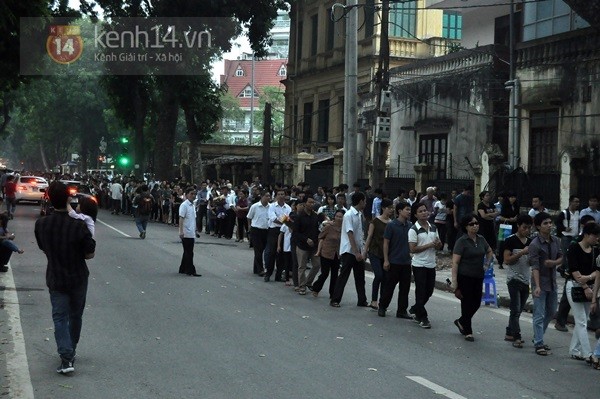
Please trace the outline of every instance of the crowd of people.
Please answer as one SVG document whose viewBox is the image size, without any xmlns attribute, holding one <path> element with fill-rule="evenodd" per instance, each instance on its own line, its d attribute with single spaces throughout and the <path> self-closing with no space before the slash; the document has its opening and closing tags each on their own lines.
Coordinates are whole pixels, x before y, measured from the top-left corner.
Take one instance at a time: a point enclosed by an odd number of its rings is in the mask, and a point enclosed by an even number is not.
<svg viewBox="0 0 600 399">
<path fill-rule="evenodd" d="M 545 208 L 542 196 L 533 196 L 529 212 L 522 212 L 514 192 L 499 193 L 495 203 L 489 191 L 479 193 L 480 202 L 475 206 L 472 186 L 446 196 L 429 186 L 422 195 L 413 189 L 391 198 L 381 189 L 361 188 L 357 182 L 351 191 L 345 183 L 333 188 L 319 187 L 314 190 L 306 183 L 290 186 L 278 184 L 263 186 L 258 179 L 235 186 L 229 181 L 204 181 L 197 185 L 180 182 L 139 181 L 120 176 L 111 181 L 92 175 L 88 181 L 96 198 L 95 203 L 117 215 L 122 214 L 134 216 L 141 240 L 145 238 L 148 221 L 178 226 L 184 252 L 179 272 L 191 276 L 201 276 L 193 264 L 193 242 L 202 233 L 224 239 L 247 243 L 254 250 L 252 272 L 266 282 L 277 281 L 291 287 L 299 295 L 321 296 L 325 288 L 331 307 L 340 308 L 349 276 L 353 274 L 358 306 L 374 308 L 380 317 L 386 317 L 397 287 L 396 317 L 413 320 L 423 329 L 433 328 L 426 307 L 435 287 L 437 256 L 451 253 L 452 275 L 450 288 L 461 303 L 460 316 L 453 322 L 466 341 L 474 342 L 472 319 L 481 305 L 484 275 L 497 263 L 499 268 L 506 268 L 508 290 L 510 298 L 510 315 L 504 339 L 517 348 L 526 347 L 519 321 L 530 294 L 533 301 L 533 348 L 536 354 L 547 357 L 552 349 L 544 342 L 544 335 L 551 321 L 556 317 L 555 329 L 566 331 L 567 314 L 572 313 L 575 321 L 569 353 L 573 359 L 584 361 L 600 370 L 600 339 L 593 350 L 587 335 L 588 317 L 596 313 L 598 292 L 600 288 L 600 252 L 597 247 L 600 236 L 600 213 L 597 196 L 590 197 L 587 208 L 580 210 L 580 199 L 574 195 L 569 199 L 569 207 L 559 212 L 552 212 Z M 70 216 L 85 221 L 92 236 L 97 209 L 87 210 L 85 201 L 77 211 L 68 209 Z M 369 299 L 366 292 L 365 270 L 367 259 L 374 276 Z M 409 298 L 411 280 L 416 285 L 412 307 Z M 557 287 L 557 272 L 565 277 L 565 287 Z M 0 217 L 4 231 L 7 235 L 5 218 Z M 558 305 L 558 293 L 562 288 L 562 299 Z M 1 244 L 10 239 L 0 237 Z"/>
</svg>

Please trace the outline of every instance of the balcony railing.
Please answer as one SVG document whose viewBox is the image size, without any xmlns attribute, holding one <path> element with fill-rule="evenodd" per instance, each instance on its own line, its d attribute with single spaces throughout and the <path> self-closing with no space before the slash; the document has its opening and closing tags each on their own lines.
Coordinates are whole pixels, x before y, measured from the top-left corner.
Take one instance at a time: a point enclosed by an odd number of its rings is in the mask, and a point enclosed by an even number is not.
<svg viewBox="0 0 600 399">
<path fill-rule="evenodd" d="M 452 48 L 460 44 L 460 40 L 454 40 L 436 37 L 421 41 L 416 39 L 398 38 L 389 38 L 390 52 L 390 56 L 402 58 L 426 58 L 442 56 L 448 54 Z"/>
</svg>

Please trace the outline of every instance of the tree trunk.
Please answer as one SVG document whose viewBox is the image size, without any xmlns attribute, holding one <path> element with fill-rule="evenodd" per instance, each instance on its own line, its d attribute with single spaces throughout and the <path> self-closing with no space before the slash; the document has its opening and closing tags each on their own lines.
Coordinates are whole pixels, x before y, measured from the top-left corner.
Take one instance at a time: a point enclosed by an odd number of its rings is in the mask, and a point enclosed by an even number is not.
<svg viewBox="0 0 600 399">
<path fill-rule="evenodd" d="M 45 170 L 47 171 L 50 170 L 47 159 L 42 143 L 40 142 L 39 144 L 40 156 L 43 163 L 44 169 Z"/>
<path fill-rule="evenodd" d="M 184 105 L 183 106 L 189 142 L 188 163 L 190 167 L 192 181 L 189 183 L 198 183 L 204 179 L 203 171 L 201 161 L 200 139 L 199 141 L 200 133 L 192 111 Z"/>
<path fill-rule="evenodd" d="M 172 180 L 173 176 L 173 157 L 174 143 L 179 106 L 175 89 L 167 80 L 163 86 L 162 93 L 161 110 L 159 114 L 156 130 L 155 159 L 155 173 L 157 178 L 161 180 Z"/>
<path fill-rule="evenodd" d="M 86 172 L 88 168 L 89 150 L 88 145 L 88 141 L 84 139 L 85 140 L 81 140 L 81 144 L 80 157 L 79 159 L 81 167 L 81 172 L 84 173 Z"/>
</svg>

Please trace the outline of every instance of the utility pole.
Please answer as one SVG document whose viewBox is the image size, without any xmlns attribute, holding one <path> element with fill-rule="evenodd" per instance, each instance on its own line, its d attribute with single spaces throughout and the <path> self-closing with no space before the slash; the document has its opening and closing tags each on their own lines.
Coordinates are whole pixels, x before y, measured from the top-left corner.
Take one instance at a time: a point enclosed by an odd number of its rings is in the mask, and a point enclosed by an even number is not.
<svg viewBox="0 0 600 399">
<path fill-rule="evenodd" d="M 357 171 L 357 83 L 357 37 L 358 19 L 357 0 L 347 0 L 346 8 L 347 10 L 346 19 L 346 56 L 345 60 L 346 68 L 344 109 L 344 152 L 343 162 L 345 183 L 351 185 L 356 181 Z"/>
<path fill-rule="evenodd" d="M 254 97 L 255 89 L 254 87 L 255 83 L 254 77 L 255 77 L 254 71 L 255 73 L 255 54 L 256 53 L 252 52 L 251 71 L 251 88 L 250 113 L 250 118 L 249 141 L 249 145 L 252 145 L 253 139 L 253 135 L 254 113 L 254 103 L 255 95 Z"/>
<path fill-rule="evenodd" d="M 390 56 L 389 47 L 389 0 L 382 0 L 381 28 L 378 65 L 378 69 L 376 77 L 376 88 L 377 99 L 376 104 L 378 116 L 388 116 L 387 113 L 382 112 L 382 91 L 388 89 L 389 85 L 389 60 Z M 377 188 L 381 185 L 383 176 L 381 172 L 385 165 L 385 161 L 381 166 L 381 156 L 383 143 L 376 141 L 376 134 L 373 134 L 372 169 L 372 187 Z"/>
<path fill-rule="evenodd" d="M 271 169 L 270 162 L 271 138 L 271 128 L 272 124 L 271 115 L 271 105 L 268 101 L 265 105 L 264 113 L 263 134 L 263 143 L 262 166 L 262 179 L 268 183 L 272 183 Z"/>
</svg>

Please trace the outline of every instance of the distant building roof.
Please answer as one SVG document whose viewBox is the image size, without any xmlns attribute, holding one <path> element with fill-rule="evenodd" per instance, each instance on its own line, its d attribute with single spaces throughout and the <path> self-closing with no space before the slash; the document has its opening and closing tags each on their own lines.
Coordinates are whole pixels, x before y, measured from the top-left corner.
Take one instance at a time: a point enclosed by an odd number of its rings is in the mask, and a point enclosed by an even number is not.
<svg viewBox="0 0 600 399">
<path fill-rule="evenodd" d="M 251 87 L 252 77 L 252 60 L 225 60 L 225 73 L 219 77 L 221 85 L 226 84 L 228 92 L 239 100 L 240 107 L 250 107 L 251 98 L 238 96 L 246 89 Z M 281 81 L 287 78 L 287 59 L 271 59 L 267 60 L 256 60 L 254 63 L 254 87 L 259 96 L 263 94 L 263 89 L 265 86 L 278 87 L 283 91 L 285 88 Z M 254 106 L 259 107 L 259 99 L 254 97 Z M 286 72 L 282 76 L 281 72 Z"/>
</svg>

